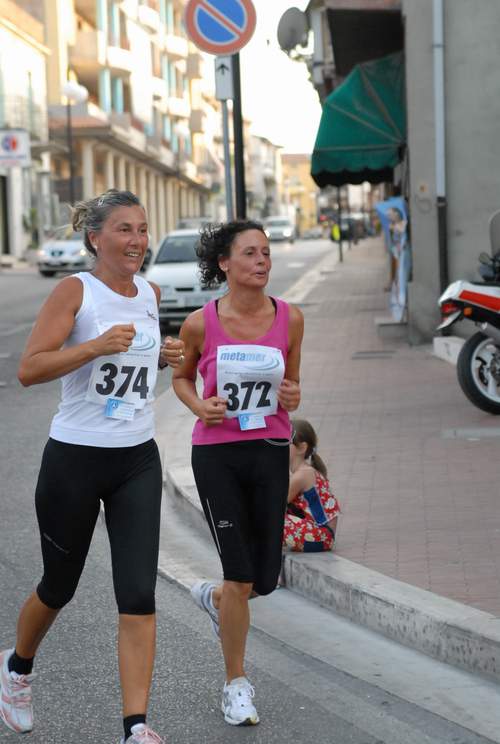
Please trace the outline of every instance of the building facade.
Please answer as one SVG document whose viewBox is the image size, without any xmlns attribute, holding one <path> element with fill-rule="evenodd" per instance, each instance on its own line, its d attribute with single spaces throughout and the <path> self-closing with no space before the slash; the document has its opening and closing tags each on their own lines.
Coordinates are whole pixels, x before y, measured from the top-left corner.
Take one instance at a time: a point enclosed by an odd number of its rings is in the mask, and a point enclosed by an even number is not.
<svg viewBox="0 0 500 744">
<path fill-rule="evenodd" d="M 299 236 L 318 225 L 318 199 L 320 191 L 310 175 L 311 167 L 311 158 L 309 154 L 282 154 L 283 172 L 283 188 L 285 204 L 292 206 L 295 215 L 296 227 Z"/>
<path fill-rule="evenodd" d="M 188 42 L 183 27 L 184 0 L 127 0 L 45 0 L 45 21 L 49 46 L 53 52 L 48 62 L 48 92 L 51 138 L 60 143 L 67 142 L 68 112 L 62 89 L 68 75 L 88 90 L 88 101 L 71 106 L 71 127 L 76 178 L 73 185 L 76 196 L 87 198 L 108 188 L 128 189 L 138 194 L 147 210 L 153 244 L 174 227 L 180 217 L 203 214 L 212 189 L 194 161 L 195 139 L 204 125 L 197 102 L 193 107 L 191 97 L 196 91 L 195 81 L 202 75 L 195 48 Z M 53 174 L 54 186 L 61 202 L 68 202 L 69 180 L 68 153 L 53 157 Z"/>
<path fill-rule="evenodd" d="M 281 157 L 281 148 L 266 138 L 249 133 L 246 138 L 247 160 L 247 177 L 246 181 L 247 191 L 248 212 L 251 217 L 258 219 L 263 219 L 271 215 L 281 214 L 282 209 L 283 179 Z"/>
<path fill-rule="evenodd" d="M 406 78 L 407 157 L 403 171 L 394 175 L 408 201 L 412 255 L 412 271 L 408 296 L 409 340 L 416 343 L 431 338 L 439 321 L 438 300 L 440 293 L 449 282 L 459 278 L 476 279 L 477 253 L 489 248 L 488 221 L 500 205 L 500 149 L 497 142 L 498 88 L 496 72 L 500 7 L 496 0 L 484 0 L 476 5 L 465 0 L 311 0 L 307 10 L 310 25 L 314 32 L 313 82 L 322 100 L 357 63 L 380 57 L 400 49 L 404 49 Z"/>
<path fill-rule="evenodd" d="M 0 256 L 4 259 L 22 257 L 32 241 L 35 230 L 34 217 L 37 203 L 32 201 L 32 194 L 43 193 L 42 174 L 48 173 L 48 134 L 46 92 L 46 60 L 50 52 L 45 44 L 43 24 L 33 15 L 10 0 L 0 0 L 0 137 L 3 143 L 9 132 L 23 131 L 29 134 L 31 161 L 26 167 L 14 166 L 0 166 Z"/>
</svg>

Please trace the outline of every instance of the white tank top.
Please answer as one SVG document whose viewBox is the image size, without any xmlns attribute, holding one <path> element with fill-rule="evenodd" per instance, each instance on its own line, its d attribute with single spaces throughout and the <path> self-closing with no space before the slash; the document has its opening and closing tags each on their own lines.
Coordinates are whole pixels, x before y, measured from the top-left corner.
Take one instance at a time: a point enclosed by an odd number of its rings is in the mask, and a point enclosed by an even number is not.
<svg viewBox="0 0 500 744">
<path fill-rule="evenodd" d="M 83 343 L 100 335 L 113 325 L 133 323 L 137 332 L 129 352 L 101 357 L 62 377 L 62 395 L 58 411 L 51 422 L 50 438 L 66 443 L 100 447 L 126 447 L 140 444 L 154 437 L 153 392 L 156 381 L 159 352 L 161 342 L 156 294 L 147 281 L 137 276 L 133 277 L 138 294 L 132 298 L 121 296 L 91 274 L 83 272 L 73 275 L 83 282 L 83 297 L 81 307 L 76 315 L 73 329 L 65 344 L 65 348 Z M 119 418 L 114 416 L 116 408 L 120 410 Z"/>
</svg>

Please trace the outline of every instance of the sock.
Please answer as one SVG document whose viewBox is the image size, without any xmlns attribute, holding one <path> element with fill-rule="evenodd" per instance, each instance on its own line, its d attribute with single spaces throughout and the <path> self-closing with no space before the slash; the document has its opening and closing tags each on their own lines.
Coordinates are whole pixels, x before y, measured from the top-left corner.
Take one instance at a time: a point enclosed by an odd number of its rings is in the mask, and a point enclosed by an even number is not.
<svg viewBox="0 0 500 744">
<path fill-rule="evenodd" d="M 28 659 L 23 658 L 17 655 L 15 650 L 10 657 L 8 661 L 8 668 L 9 672 L 14 672 L 20 675 L 27 675 L 31 674 L 33 668 L 34 658 Z"/>
<path fill-rule="evenodd" d="M 131 736 L 132 732 L 132 727 L 138 724 L 145 724 L 146 720 L 146 714 L 138 714 L 125 717 L 123 720 L 125 737 L 125 741 Z"/>
</svg>

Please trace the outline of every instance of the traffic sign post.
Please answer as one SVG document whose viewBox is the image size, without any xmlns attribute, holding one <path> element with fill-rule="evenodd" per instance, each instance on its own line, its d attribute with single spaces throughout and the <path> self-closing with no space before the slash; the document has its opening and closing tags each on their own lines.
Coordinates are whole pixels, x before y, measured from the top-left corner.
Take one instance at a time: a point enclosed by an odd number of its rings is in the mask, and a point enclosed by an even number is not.
<svg viewBox="0 0 500 744">
<path fill-rule="evenodd" d="M 234 219 L 233 194 L 233 189 L 231 171 L 231 158 L 229 128 L 228 101 L 234 98 L 232 60 L 232 56 L 218 56 L 215 60 L 216 99 L 221 101 L 222 110 L 223 126 L 224 161 L 225 177 L 225 186 L 227 218 L 230 221 Z"/>
<path fill-rule="evenodd" d="M 229 66 L 226 61 L 216 64 L 216 78 L 217 98 L 222 101 L 226 174 L 226 198 L 228 210 L 228 219 L 232 218 L 232 188 L 227 181 L 231 177 L 230 166 L 229 128 L 228 124 L 227 101 L 233 99 L 233 122 L 235 150 L 236 211 L 237 217 L 246 219 L 246 201 L 244 163 L 243 125 L 241 101 L 240 64 L 238 52 L 247 44 L 254 32 L 256 24 L 256 12 L 251 0 L 188 0 L 185 16 L 185 25 L 189 37 L 198 48 L 206 52 L 217 55 L 219 60 L 232 58 L 231 71 L 231 79 L 225 68 Z M 228 193 L 231 198 L 231 206 L 228 201 Z"/>
</svg>

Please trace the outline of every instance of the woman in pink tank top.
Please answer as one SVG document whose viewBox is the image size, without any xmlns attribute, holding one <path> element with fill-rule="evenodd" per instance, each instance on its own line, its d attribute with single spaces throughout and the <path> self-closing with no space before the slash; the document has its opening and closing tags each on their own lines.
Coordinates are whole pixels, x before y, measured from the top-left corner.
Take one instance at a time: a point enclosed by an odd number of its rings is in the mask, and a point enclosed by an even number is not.
<svg viewBox="0 0 500 744">
<path fill-rule="evenodd" d="M 201 234 L 198 252 L 203 283 L 208 286 L 227 281 L 228 294 L 190 315 L 183 324 L 180 335 L 185 344 L 185 362 L 174 372 L 173 383 L 176 394 L 197 417 L 193 432 L 192 464 L 199 495 L 223 567 L 223 582 L 219 585 L 209 582 L 196 582 L 191 591 L 195 603 L 209 614 L 214 630 L 221 640 L 226 670 L 221 709 L 227 722 L 233 725 L 257 724 L 259 718 L 253 702 L 254 690 L 244 672 L 244 658 L 249 622 L 248 600 L 254 596 L 270 594 L 276 587 L 281 566 L 281 548 L 289 479 L 290 412 L 296 410 L 300 402 L 299 372 L 303 322 L 301 310 L 264 294 L 271 268 L 269 241 L 260 222 L 239 221 L 206 228 Z M 202 397 L 198 395 L 195 383 L 199 371 L 204 383 Z"/>
</svg>

